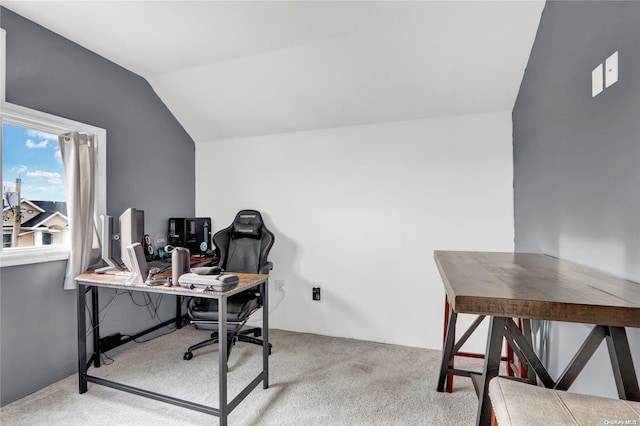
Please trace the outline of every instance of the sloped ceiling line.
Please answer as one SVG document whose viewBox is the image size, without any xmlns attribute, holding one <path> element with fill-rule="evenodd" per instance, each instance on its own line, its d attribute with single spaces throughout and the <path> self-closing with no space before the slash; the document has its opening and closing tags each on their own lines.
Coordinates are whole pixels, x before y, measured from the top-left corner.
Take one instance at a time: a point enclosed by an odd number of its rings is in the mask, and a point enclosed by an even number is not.
<svg viewBox="0 0 640 426">
<path fill-rule="evenodd" d="M 3 1 L 4 6 L 144 77 L 196 142 L 238 138 L 353 125 L 512 110 L 544 5 L 544 0 L 514 2 L 493 1 L 357 2 L 253 2 L 181 1 L 135 2 Z"/>
</svg>

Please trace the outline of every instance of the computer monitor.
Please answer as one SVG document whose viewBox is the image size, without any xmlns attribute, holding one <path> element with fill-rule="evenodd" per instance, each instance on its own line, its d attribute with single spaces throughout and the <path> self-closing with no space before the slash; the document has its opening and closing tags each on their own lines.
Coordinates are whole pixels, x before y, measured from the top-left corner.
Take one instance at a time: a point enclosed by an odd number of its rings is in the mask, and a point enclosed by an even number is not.
<svg viewBox="0 0 640 426">
<path fill-rule="evenodd" d="M 128 258 L 132 265 L 131 273 L 129 279 L 132 284 L 144 284 L 149 277 L 149 269 L 141 243 L 137 242 L 127 247 Z"/>
<path fill-rule="evenodd" d="M 121 258 L 128 270 L 131 272 L 135 270 L 127 251 L 127 247 L 135 243 L 139 243 L 144 244 L 144 211 L 133 208 L 129 208 L 119 217 L 120 235 L 120 248 Z"/>
<path fill-rule="evenodd" d="M 113 217 L 106 215 L 100 215 L 101 223 L 101 255 L 103 260 L 111 267 L 117 270 L 123 270 L 121 263 L 113 257 L 113 242 L 114 238 L 113 225 Z"/>
</svg>

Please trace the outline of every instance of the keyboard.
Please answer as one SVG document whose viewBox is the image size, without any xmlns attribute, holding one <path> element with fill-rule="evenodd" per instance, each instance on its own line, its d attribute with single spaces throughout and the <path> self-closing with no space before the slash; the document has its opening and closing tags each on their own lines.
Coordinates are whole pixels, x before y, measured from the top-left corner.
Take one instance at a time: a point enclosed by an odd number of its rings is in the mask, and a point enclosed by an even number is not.
<svg viewBox="0 0 640 426">
<path fill-rule="evenodd" d="M 149 269 L 153 268 L 157 268 L 159 269 L 158 273 L 166 271 L 171 265 L 171 262 L 166 261 L 162 260 L 154 260 L 147 262 Z"/>
</svg>

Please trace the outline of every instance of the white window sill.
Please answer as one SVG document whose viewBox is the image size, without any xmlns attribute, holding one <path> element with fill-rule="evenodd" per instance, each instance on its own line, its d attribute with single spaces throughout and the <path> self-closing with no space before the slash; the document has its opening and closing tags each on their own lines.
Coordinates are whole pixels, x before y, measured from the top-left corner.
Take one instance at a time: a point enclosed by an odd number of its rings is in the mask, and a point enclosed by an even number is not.
<svg viewBox="0 0 640 426">
<path fill-rule="evenodd" d="M 34 247 L 3 249 L 0 253 L 0 267 L 16 266 L 21 265 L 48 262 L 52 261 L 67 260 L 69 256 L 69 246 L 52 246 L 50 247 L 44 247 L 32 248 Z"/>
</svg>

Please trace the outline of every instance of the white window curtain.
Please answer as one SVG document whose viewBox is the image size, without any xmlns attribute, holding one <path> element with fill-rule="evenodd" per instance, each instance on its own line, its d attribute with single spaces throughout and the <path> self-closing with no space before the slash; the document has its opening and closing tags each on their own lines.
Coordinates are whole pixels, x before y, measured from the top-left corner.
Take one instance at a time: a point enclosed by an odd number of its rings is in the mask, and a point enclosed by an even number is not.
<svg viewBox="0 0 640 426">
<path fill-rule="evenodd" d="M 64 283 L 64 289 L 77 289 L 75 277 L 100 262 L 100 248 L 97 229 L 94 218 L 95 214 L 94 196 L 95 192 L 95 136 L 83 133 L 72 132 L 67 134 L 59 136 L 59 140 L 65 173 L 67 201 L 67 214 L 69 222 L 71 248 Z"/>
</svg>

